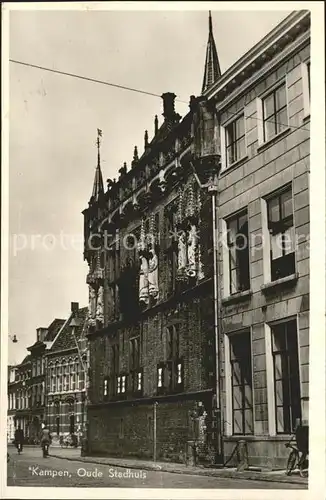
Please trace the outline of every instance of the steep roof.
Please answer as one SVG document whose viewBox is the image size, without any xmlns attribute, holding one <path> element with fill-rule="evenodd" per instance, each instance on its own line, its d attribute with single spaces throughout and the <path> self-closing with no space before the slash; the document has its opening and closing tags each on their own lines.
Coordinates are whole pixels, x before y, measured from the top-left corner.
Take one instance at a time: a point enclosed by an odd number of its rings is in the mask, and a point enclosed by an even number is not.
<svg viewBox="0 0 326 500">
<path fill-rule="evenodd" d="M 18 366 L 21 366 L 26 364 L 31 361 L 31 354 L 28 354 L 23 360 L 21 364 Z"/>
<path fill-rule="evenodd" d="M 47 342 L 50 342 L 54 340 L 57 334 L 65 322 L 65 320 L 56 318 L 57 319 L 54 319 L 48 328 L 48 332 L 45 338 L 46 343 Z"/>
<path fill-rule="evenodd" d="M 206 58 L 205 62 L 204 75 L 202 89 L 203 94 L 210 86 L 214 84 L 221 75 L 220 66 L 213 34 L 212 21 L 211 12 L 209 12 L 209 31 L 207 47 L 206 52 Z"/>
<path fill-rule="evenodd" d="M 92 195 L 91 200 L 94 201 L 98 201 L 99 197 L 104 194 L 104 190 L 103 179 L 100 164 L 98 164 L 96 168 L 94 181 Z"/>
<path fill-rule="evenodd" d="M 79 308 L 76 313 L 72 313 L 51 347 L 50 352 L 61 351 L 76 348 L 76 344 L 75 339 L 78 341 L 82 334 L 85 326 L 88 308 L 84 307 L 85 308 Z M 80 322 L 79 326 L 75 327 L 75 338 L 72 333 L 70 324 L 73 318 L 79 318 Z"/>
</svg>

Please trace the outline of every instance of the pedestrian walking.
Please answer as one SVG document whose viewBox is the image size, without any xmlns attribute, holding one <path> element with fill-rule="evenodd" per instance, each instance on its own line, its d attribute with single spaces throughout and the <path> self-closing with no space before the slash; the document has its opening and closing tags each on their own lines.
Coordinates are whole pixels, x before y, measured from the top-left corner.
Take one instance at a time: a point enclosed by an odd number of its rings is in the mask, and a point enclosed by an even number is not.
<svg viewBox="0 0 326 500">
<path fill-rule="evenodd" d="M 43 452 L 43 456 L 45 459 L 48 455 L 48 453 L 49 447 L 52 441 L 52 437 L 49 429 L 46 423 L 45 423 L 43 428 L 41 432 L 41 445 Z"/>
<path fill-rule="evenodd" d="M 15 444 L 19 454 L 23 451 L 24 437 L 24 433 L 22 428 L 21 430 L 20 424 L 17 429 L 15 431 Z"/>
</svg>

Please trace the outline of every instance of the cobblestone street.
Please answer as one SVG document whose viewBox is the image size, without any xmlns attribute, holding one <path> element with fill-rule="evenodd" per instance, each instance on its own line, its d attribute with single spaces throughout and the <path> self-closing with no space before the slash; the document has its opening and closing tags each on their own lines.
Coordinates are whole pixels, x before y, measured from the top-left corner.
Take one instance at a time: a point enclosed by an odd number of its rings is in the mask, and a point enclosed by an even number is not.
<svg viewBox="0 0 326 500">
<path fill-rule="evenodd" d="M 15 449 L 9 448 L 10 460 L 8 467 L 8 486 L 21 486 L 82 487 L 111 487 L 132 488 L 136 487 L 161 488 L 174 488 L 249 489 L 305 489 L 307 485 L 271 482 L 254 480 L 214 477 L 135 469 L 129 469 L 110 465 L 90 463 L 49 456 L 47 459 L 42 459 L 41 448 L 26 448 L 20 456 Z M 53 447 L 53 455 L 58 451 Z"/>
</svg>

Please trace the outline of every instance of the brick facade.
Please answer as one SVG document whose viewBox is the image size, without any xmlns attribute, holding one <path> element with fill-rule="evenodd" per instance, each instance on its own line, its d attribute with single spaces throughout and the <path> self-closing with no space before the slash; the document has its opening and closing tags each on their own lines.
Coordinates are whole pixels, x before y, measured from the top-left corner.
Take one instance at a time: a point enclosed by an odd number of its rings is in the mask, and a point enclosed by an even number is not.
<svg viewBox="0 0 326 500">
<path fill-rule="evenodd" d="M 219 442 L 218 423 L 220 414 L 224 461 L 228 460 L 240 439 L 247 442 L 249 464 L 267 467 L 284 467 L 288 452 L 284 445 L 299 421 L 306 426 L 309 395 L 309 182 L 310 20 L 308 12 L 298 11 L 289 16 L 246 55 L 204 89 L 201 98 L 190 98 L 190 111 L 182 121 L 174 111 L 174 94 L 163 94 L 164 120 L 150 143 L 146 132 L 144 153 L 139 159 L 136 147 L 130 171 L 122 167 L 118 182 L 108 181 L 108 189 L 104 192 L 99 156 L 92 197 L 85 212 L 85 258 L 89 265 L 90 303 L 89 307 L 90 377 L 88 435 L 90 453 L 153 457 L 155 447 L 157 459 L 187 461 L 190 443 L 197 441 L 200 460 L 215 462 Z M 147 231 L 160 235 L 154 246 L 126 250 L 125 239 L 134 231 L 138 242 Z M 180 230 L 190 238 L 193 227 L 197 230 L 196 251 L 183 265 L 184 245 Z M 217 290 L 213 289 L 214 266 L 213 224 L 211 195 L 216 206 L 217 232 Z M 143 297 L 145 275 L 154 280 L 155 295 Z M 171 214 L 176 220 L 177 238 L 172 243 L 168 237 Z M 158 261 L 158 275 L 150 274 L 154 248 Z M 248 242 L 240 255 L 237 245 L 240 236 Z M 209 187 L 210 195 L 195 182 L 194 169 L 200 182 Z M 88 244 L 93 236 L 99 245 L 95 249 Z M 173 383 L 165 384 L 171 366 Z M 176 330 L 179 334 L 179 347 L 173 345 Z M 107 248 L 104 232 L 111 234 Z M 139 356 L 134 371 L 134 352 Z M 217 303 L 217 318 L 213 314 Z"/>
<path fill-rule="evenodd" d="M 86 400 L 85 395 L 87 379 L 87 344 L 85 340 L 85 327 L 87 308 L 79 308 L 78 303 L 71 303 L 71 315 L 64 323 L 61 329 L 53 339 L 50 347 L 46 353 L 45 369 L 46 403 L 46 415 L 47 423 L 56 441 L 61 435 L 76 434 L 81 436 L 86 422 Z"/>
</svg>

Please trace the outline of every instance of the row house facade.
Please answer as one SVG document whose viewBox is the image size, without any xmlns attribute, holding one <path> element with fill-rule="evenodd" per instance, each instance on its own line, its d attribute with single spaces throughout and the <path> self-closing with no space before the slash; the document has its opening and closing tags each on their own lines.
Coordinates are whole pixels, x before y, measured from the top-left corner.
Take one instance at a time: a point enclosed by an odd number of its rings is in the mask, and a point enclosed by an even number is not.
<svg viewBox="0 0 326 500">
<path fill-rule="evenodd" d="M 45 365 L 46 369 L 44 382 L 46 394 L 46 419 L 53 436 L 54 440 L 58 440 L 60 435 L 75 434 L 81 435 L 86 424 L 86 389 L 88 364 L 86 336 L 87 308 L 80 308 L 78 303 L 72 301 L 70 315 L 52 340 L 51 346 L 45 353 Z"/>
<path fill-rule="evenodd" d="M 283 467 L 289 454 L 284 444 L 294 432 L 298 423 L 308 426 L 309 379 L 309 204 L 310 90 L 310 14 L 306 10 L 292 13 L 247 54 L 230 68 L 219 80 L 204 93 L 205 98 L 214 104 L 216 115 L 216 127 L 220 142 L 221 166 L 218 182 L 217 207 L 219 254 L 218 268 L 221 357 L 220 367 L 224 428 L 224 455 L 229 458 L 240 437 L 246 441 L 250 464 L 271 467 Z"/>
<path fill-rule="evenodd" d="M 30 431 L 30 422 L 29 401 L 30 395 L 29 382 L 31 374 L 31 356 L 27 355 L 19 365 L 8 367 L 8 398 L 7 421 L 7 436 L 11 441 L 14 437 L 15 429 L 19 427 L 24 431 L 24 435 L 28 440 Z"/>
<path fill-rule="evenodd" d="M 15 429 L 19 426 L 23 429 L 26 441 L 30 443 L 38 443 L 42 426 L 46 421 L 49 426 L 56 440 L 61 434 L 75 433 L 82 433 L 84 420 L 86 413 L 85 382 L 87 378 L 87 345 L 84 333 L 87 316 L 87 308 L 79 308 L 78 303 L 72 303 L 69 318 L 66 320 L 55 318 L 47 328 L 41 327 L 36 329 L 36 341 L 27 349 L 29 353 L 20 365 L 8 367 L 8 394 L 7 433 L 8 441 L 13 441 Z"/>
<path fill-rule="evenodd" d="M 16 365 L 9 365 L 8 368 L 8 390 L 7 395 L 8 395 L 7 418 L 7 441 L 12 442 L 14 438 L 16 425 L 16 396 L 19 383 L 16 375 L 17 367 Z"/>
<path fill-rule="evenodd" d="M 31 373 L 28 381 L 29 393 L 29 413 L 30 411 L 29 439 L 32 441 L 38 440 L 40 433 L 42 424 L 46 419 L 46 395 L 45 386 L 46 360 L 45 353 L 51 346 L 51 344 L 58 333 L 64 324 L 64 320 L 60 319 L 56 319 L 46 328 L 41 327 L 36 330 L 36 340 L 34 344 L 28 348 L 31 358 Z"/>
<path fill-rule="evenodd" d="M 209 32 L 202 95 L 190 98 L 190 112 L 182 119 L 174 110 L 174 93 L 162 94 L 164 123 L 159 127 L 155 117 L 153 140 L 145 131 L 144 152 L 140 158 L 136 147 L 130 171 L 123 164 L 118 181 L 110 180 L 104 191 L 99 155 L 92 196 L 84 213 L 85 258 L 88 262 L 90 373 L 88 428 L 89 452 L 159 458 L 163 460 L 184 461 L 188 443 L 196 442 L 201 459 L 223 462 L 230 458 L 240 439 L 246 441 L 250 465 L 283 467 L 288 456 L 284 444 L 299 423 L 308 424 L 309 378 L 309 196 L 310 14 L 304 10 L 290 13 L 280 24 L 222 75 L 209 18 Z"/>
</svg>

